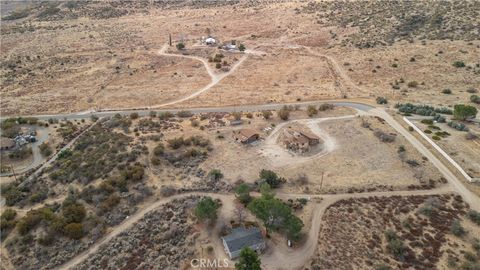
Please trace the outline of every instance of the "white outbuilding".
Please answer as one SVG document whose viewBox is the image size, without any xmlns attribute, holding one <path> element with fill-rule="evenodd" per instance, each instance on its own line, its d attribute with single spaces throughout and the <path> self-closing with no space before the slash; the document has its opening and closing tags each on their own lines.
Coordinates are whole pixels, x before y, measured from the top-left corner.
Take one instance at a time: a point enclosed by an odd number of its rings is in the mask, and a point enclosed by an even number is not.
<svg viewBox="0 0 480 270">
<path fill-rule="evenodd" d="M 214 38 L 210 37 L 207 37 L 209 38 L 205 39 L 205 43 L 208 45 L 214 45 L 216 44 L 216 40 Z"/>
</svg>

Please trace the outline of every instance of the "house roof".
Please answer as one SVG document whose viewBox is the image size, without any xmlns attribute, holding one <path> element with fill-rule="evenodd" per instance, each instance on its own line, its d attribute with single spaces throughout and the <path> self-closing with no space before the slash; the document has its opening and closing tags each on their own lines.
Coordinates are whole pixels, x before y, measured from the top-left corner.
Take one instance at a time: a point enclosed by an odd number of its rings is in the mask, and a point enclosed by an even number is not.
<svg viewBox="0 0 480 270">
<path fill-rule="evenodd" d="M 9 138 L 4 137 L 0 137 L 0 145 L 2 148 L 5 147 L 9 148 L 14 146 L 15 145 L 15 141 Z"/>
<path fill-rule="evenodd" d="M 306 131 L 301 131 L 300 133 L 305 137 L 311 140 L 314 139 L 319 140 L 320 138 L 314 134 Z"/>
<path fill-rule="evenodd" d="M 253 227 L 247 229 L 243 227 L 240 227 L 235 229 L 228 235 L 223 238 L 231 254 L 232 252 L 238 251 L 245 247 L 249 247 L 263 242 L 263 237 L 259 228 Z"/>
<path fill-rule="evenodd" d="M 244 137 L 249 138 L 253 136 L 258 135 L 259 134 L 255 131 L 251 129 L 241 129 L 239 132 L 239 134 L 243 135 Z"/>
</svg>

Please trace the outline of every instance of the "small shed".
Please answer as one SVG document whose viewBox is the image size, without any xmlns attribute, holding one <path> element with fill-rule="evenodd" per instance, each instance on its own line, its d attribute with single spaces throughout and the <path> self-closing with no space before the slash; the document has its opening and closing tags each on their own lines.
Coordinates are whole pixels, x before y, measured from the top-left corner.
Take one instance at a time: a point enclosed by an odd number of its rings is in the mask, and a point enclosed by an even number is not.
<svg viewBox="0 0 480 270">
<path fill-rule="evenodd" d="M 9 138 L 4 137 L 0 137 L 0 150 L 9 150 L 13 149 L 16 145 L 15 141 Z"/>
<path fill-rule="evenodd" d="M 239 130 L 234 132 L 233 134 L 235 141 L 240 142 L 244 144 L 251 143 L 259 139 L 260 138 L 259 134 L 255 131 L 251 129 L 241 129 Z"/>
<path fill-rule="evenodd" d="M 258 253 L 262 252 L 265 248 L 265 242 L 262 233 L 258 227 L 254 227 L 248 228 L 240 227 L 234 229 L 230 234 L 222 238 L 223 245 L 226 252 L 231 260 L 239 257 L 240 253 L 243 248 L 248 247 L 252 249 Z"/>
<path fill-rule="evenodd" d="M 205 39 L 205 43 L 208 45 L 214 45 L 216 44 L 216 40 L 214 38 L 210 37 L 209 37 Z"/>
</svg>

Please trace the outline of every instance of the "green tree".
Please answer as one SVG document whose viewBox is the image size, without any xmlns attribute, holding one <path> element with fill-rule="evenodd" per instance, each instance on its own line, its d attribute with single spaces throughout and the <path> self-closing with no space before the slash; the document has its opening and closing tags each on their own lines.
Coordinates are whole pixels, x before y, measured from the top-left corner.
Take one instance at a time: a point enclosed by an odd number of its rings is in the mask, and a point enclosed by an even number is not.
<svg viewBox="0 0 480 270">
<path fill-rule="evenodd" d="M 261 180 L 262 180 L 269 184 L 271 186 L 269 187 L 275 188 L 279 187 L 284 181 L 285 183 L 285 179 L 278 177 L 278 175 L 274 172 L 270 170 L 268 170 L 262 169 L 259 176 Z"/>
<path fill-rule="evenodd" d="M 176 44 L 176 48 L 179 50 L 181 50 L 185 49 L 185 44 L 181 42 Z"/>
<path fill-rule="evenodd" d="M 286 204 L 280 200 L 269 195 L 265 196 L 262 193 L 262 196 L 253 200 L 248 206 L 248 209 L 258 218 L 262 220 L 267 230 L 282 230 L 286 232 L 289 238 L 297 241 L 300 237 L 301 230 L 303 226 L 303 222 L 297 217 L 293 214 L 291 208 Z"/>
<path fill-rule="evenodd" d="M 261 263 L 260 259 L 255 251 L 248 247 L 246 247 L 241 250 L 240 255 L 239 261 L 235 264 L 235 269 L 238 270 L 261 270 Z"/>
<path fill-rule="evenodd" d="M 240 44 L 238 48 L 239 48 L 239 50 L 243 52 L 244 51 L 246 50 L 246 46 L 245 48 L 244 44 Z"/>
<path fill-rule="evenodd" d="M 217 218 L 217 210 L 220 206 L 217 202 L 210 197 L 206 196 L 201 199 L 194 210 L 194 212 L 197 217 L 198 218 L 203 221 L 207 219 L 211 221 Z"/>
<path fill-rule="evenodd" d="M 248 204 L 251 200 L 250 192 L 250 188 L 247 184 L 243 183 L 242 183 L 235 189 L 235 193 L 239 201 L 243 204 Z"/>
<path fill-rule="evenodd" d="M 460 104 L 458 104 L 454 106 L 454 110 L 453 114 L 456 119 L 461 120 L 465 120 L 468 118 L 473 118 L 475 117 L 477 113 L 477 109 L 475 107 L 468 105 Z"/>
</svg>

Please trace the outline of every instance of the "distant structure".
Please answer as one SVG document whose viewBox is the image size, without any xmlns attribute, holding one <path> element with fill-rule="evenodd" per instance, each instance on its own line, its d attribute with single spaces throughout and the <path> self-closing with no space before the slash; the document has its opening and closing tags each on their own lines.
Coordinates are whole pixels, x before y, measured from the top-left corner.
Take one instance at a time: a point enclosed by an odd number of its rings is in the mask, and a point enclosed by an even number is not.
<svg viewBox="0 0 480 270">
<path fill-rule="evenodd" d="M 235 141 L 240 142 L 243 144 L 246 144 L 251 143 L 259 139 L 260 138 L 259 134 L 255 131 L 251 129 L 242 129 L 238 131 L 234 131 L 233 136 L 235 140 Z"/>
<path fill-rule="evenodd" d="M 234 229 L 230 234 L 222 238 L 224 248 L 230 259 L 234 259 L 240 256 L 241 250 L 246 247 L 249 247 L 258 253 L 262 252 L 265 248 L 265 242 L 263 238 L 262 234 L 259 228 L 255 227 L 248 228 L 240 227 Z"/>
<path fill-rule="evenodd" d="M 309 132 L 296 130 L 292 129 L 284 130 L 284 135 L 283 144 L 286 149 L 291 150 L 296 152 L 305 153 L 309 151 L 311 146 L 317 145 L 320 141 L 319 137 Z"/>
<path fill-rule="evenodd" d="M 214 38 L 210 37 L 209 37 L 205 39 L 205 44 L 208 45 L 212 46 L 216 44 L 216 40 Z"/>
<path fill-rule="evenodd" d="M 237 48 L 235 44 L 227 44 L 222 47 L 224 50 L 231 51 L 235 51 Z"/>
</svg>

